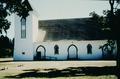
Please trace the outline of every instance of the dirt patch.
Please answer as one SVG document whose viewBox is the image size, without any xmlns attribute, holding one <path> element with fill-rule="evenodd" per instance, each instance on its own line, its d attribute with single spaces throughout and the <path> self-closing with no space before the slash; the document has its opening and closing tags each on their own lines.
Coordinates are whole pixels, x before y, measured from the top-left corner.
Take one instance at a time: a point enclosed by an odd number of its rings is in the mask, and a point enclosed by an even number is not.
<svg viewBox="0 0 120 79">
<path fill-rule="evenodd" d="M 10 78 L 13 79 L 20 79 L 22 78 L 27 79 L 31 79 L 35 78 L 40 79 L 51 79 L 49 78 L 56 79 L 87 79 L 116 79 L 118 78 L 117 74 L 119 73 L 117 68 L 114 66 L 116 66 L 116 62 L 114 61 L 21 61 L 17 62 L 9 61 L 6 59 L 2 59 L 2 61 L 0 63 L 0 79 Z"/>
</svg>

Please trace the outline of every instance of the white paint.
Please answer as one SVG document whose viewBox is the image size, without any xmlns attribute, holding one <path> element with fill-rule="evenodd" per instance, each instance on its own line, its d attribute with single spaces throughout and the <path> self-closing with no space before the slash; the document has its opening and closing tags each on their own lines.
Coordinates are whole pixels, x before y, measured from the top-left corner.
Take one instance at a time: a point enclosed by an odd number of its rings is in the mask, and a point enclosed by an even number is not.
<svg viewBox="0 0 120 79">
<path fill-rule="evenodd" d="M 30 17 L 29 15 L 26 19 L 26 38 L 22 39 L 24 38 L 21 38 L 21 24 L 20 20 L 21 18 L 19 16 L 15 15 L 15 39 L 14 54 L 14 60 L 33 60 L 33 42 L 34 42 L 38 41 L 37 40 L 36 41 L 37 37 L 38 32 L 37 34 L 38 30 L 37 32 L 38 28 L 38 21 L 36 17 L 35 16 L 34 14 L 33 16 L 33 12 L 30 12 Z M 25 54 L 22 54 L 22 52 L 25 52 Z"/>
<path fill-rule="evenodd" d="M 45 31 L 41 29 L 39 30 L 38 31 L 38 40 L 39 42 L 43 42 L 46 34 L 46 31 Z"/>
<path fill-rule="evenodd" d="M 49 42 L 40 42 L 34 43 L 34 57 L 36 54 L 36 50 L 37 46 L 42 45 L 46 48 L 46 56 L 52 57 L 56 57 L 58 61 L 59 60 L 67 60 L 68 52 L 67 51 L 68 47 L 72 44 L 76 45 L 78 49 L 78 59 L 101 59 L 102 57 L 102 50 L 98 48 L 103 45 L 108 41 L 106 40 L 102 40 L 96 41 L 98 40 L 90 41 L 77 41 L 73 40 L 75 41 L 65 40 L 67 41 L 64 40 L 62 41 L 58 41 L 54 42 L 56 41 L 51 42 L 53 41 Z M 90 44 L 92 45 L 92 54 L 87 54 L 87 45 Z M 54 54 L 54 46 L 57 44 L 59 47 L 59 54 L 57 55 Z M 74 57 L 73 53 L 76 54 L 75 52 L 77 51 L 75 49 L 71 49 L 69 50 L 73 51 L 71 57 Z M 116 50 L 115 48 L 114 55 L 117 53 L 115 52 Z M 73 47 L 72 47 L 70 48 L 75 48 Z M 43 57 L 43 54 L 42 55 Z"/>
<path fill-rule="evenodd" d="M 20 16 L 19 18 L 16 14 L 15 17 L 15 39 L 14 56 L 14 60 L 33 60 L 36 55 L 36 48 L 40 45 L 44 46 L 46 50 L 46 57 L 53 57 L 58 59 L 56 60 L 67 60 L 68 56 L 68 51 L 67 51 L 69 46 L 72 44 L 74 44 L 78 49 L 78 59 L 101 59 L 102 57 L 102 50 L 98 48 L 103 45 L 108 41 L 106 40 L 102 40 L 84 41 L 68 40 L 55 41 L 51 41 L 43 42 L 44 39 L 46 34 L 46 31 L 45 31 L 41 29 L 38 30 L 38 21 L 37 16 L 33 13 L 35 12 L 30 12 L 30 16 L 27 17 L 26 22 L 26 38 L 24 39 L 21 38 L 21 27 Z M 75 47 L 70 47 L 70 56 L 71 58 L 75 58 L 76 51 Z M 90 44 L 92 45 L 92 54 L 88 54 L 87 51 L 87 45 Z M 59 54 L 55 54 L 54 50 L 54 46 L 57 44 L 59 47 Z M 42 48 L 37 49 L 40 50 L 38 51 L 44 52 L 44 49 Z M 117 50 L 117 46 L 116 49 L 114 51 L 114 55 L 116 55 Z M 45 55 L 42 52 L 42 57 Z M 22 52 L 25 52 L 25 54 L 22 54 Z"/>
</svg>

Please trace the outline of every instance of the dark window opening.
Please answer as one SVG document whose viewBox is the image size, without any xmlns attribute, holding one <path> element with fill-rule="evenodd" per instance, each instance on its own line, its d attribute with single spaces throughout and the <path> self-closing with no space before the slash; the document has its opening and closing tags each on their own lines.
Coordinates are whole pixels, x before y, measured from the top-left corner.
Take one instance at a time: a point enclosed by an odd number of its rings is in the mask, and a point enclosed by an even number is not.
<svg viewBox="0 0 120 79">
<path fill-rule="evenodd" d="M 22 52 L 23 55 L 25 55 L 25 52 Z"/>
<path fill-rule="evenodd" d="M 54 52 L 55 54 L 59 54 L 59 47 L 60 46 L 56 45 L 54 47 Z"/>
<path fill-rule="evenodd" d="M 92 54 L 92 46 L 93 45 L 89 44 L 87 46 L 87 52 L 88 54 Z"/>
<path fill-rule="evenodd" d="M 26 38 L 26 19 L 22 18 L 21 21 L 21 38 Z"/>
</svg>

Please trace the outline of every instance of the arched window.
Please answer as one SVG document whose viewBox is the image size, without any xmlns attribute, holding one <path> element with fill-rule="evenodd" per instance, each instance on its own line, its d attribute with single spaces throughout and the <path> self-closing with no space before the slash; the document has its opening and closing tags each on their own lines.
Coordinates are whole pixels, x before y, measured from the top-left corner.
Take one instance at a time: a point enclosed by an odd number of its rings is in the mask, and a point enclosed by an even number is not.
<svg viewBox="0 0 120 79">
<path fill-rule="evenodd" d="M 60 46 L 56 45 L 54 47 L 54 52 L 55 54 L 59 54 L 59 47 Z"/>
<path fill-rule="evenodd" d="M 21 38 L 26 38 L 26 19 L 22 18 L 21 21 Z"/>
<path fill-rule="evenodd" d="M 88 54 L 92 54 L 92 46 L 93 45 L 89 44 L 87 46 L 87 52 Z"/>
</svg>

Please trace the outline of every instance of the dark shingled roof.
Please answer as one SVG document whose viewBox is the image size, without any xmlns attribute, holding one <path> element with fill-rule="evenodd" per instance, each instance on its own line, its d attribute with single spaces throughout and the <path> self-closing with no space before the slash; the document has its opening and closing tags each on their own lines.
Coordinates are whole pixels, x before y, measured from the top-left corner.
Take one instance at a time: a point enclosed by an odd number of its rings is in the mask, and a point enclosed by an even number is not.
<svg viewBox="0 0 120 79">
<path fill-rule="evenodd" d="M 51 40 L 59 40 L 66 39 L 70 39 L 75 40 L 73 39 L 78 40 L 97 40 L 106 39 L 106 38 L 105 34 L 101 31 L 100 26 L 98 26 L 94 23 L 90 21 L 90 18 L 74 18 L 72 19 L 64 19 L 48 20 L 40 20 L 39 23 L 39 29 L 41 29 L 46 30 L 46 31 L 48 35 L 47 37 L 50 37 L 49 33 L 50 35 L 50 33 L 52 34 L 52 38 L 54 38 Z M 46 40 L 48 39 L 50 38 L 46 38 Z"/>
</svg>

